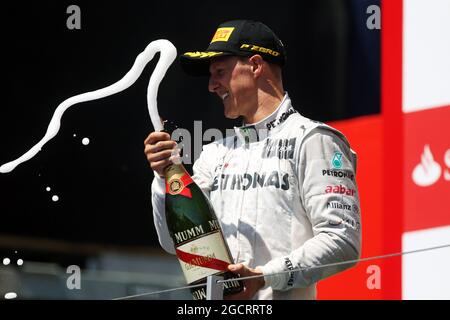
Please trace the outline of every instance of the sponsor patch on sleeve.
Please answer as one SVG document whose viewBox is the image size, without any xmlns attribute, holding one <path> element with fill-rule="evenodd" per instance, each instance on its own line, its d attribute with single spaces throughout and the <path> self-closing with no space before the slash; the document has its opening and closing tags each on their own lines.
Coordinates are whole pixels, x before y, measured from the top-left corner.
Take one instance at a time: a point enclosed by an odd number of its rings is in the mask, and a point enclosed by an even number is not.
<svg viewBox="0 0 450 320">
<path fill-rule="evenodd" d="M 340 152 L 335 152 L 331 161 L 331 164 L 333 168 L 338 169 L 342 168 L 342 153 Z"/>
</svg>

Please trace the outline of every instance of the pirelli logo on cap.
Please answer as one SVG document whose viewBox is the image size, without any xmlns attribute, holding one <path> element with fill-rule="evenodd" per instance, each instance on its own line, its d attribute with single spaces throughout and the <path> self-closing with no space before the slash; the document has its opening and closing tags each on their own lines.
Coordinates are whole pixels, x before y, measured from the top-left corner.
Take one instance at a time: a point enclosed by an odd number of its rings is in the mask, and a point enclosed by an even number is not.
<svg viewBox="0 0 450 320">
<path fill-rule="evenodd" d="M 270 49 L 259 46 L 254 45 L 250 44 L 242 44 L 240 48 L 246 50 L 255 51 L 269 54 L 275 57 L 279 56 L 280 54 L 280 52 Z"/>
<path fill-rule="evenodd" d="M 224 27 L 222 28 L 218 28 L 212 40 L 211 39 L 211 43 L 218 41 L 222 41 L 227 42 L 235 28 L 233 27 Z"/>
</svg>

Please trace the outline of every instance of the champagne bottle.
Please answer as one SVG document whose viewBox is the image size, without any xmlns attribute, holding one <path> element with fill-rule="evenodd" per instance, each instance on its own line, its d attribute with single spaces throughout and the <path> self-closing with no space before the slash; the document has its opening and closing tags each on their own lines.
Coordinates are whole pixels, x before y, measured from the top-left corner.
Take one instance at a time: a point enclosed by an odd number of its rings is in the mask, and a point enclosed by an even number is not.
<svg viewBox="0 0 450 320">
<path fill-rule="evenodd" d="M 177 256 L 181 265 L 186 281 L 190 285 L 205 283 L 207 276 L 212 275 L 222 276 L 226 279 L 238 277 L 227 270 L 227 266 L 233 262 L 230 252 L 219 223 L 212 206 L 204 193 L 193 180 L 182 164 L 171 164 L 165 169 L 166 191 L 165 205 L 166 211 L 166 218 L 169 231 L 175 246 Z M 239 280 L 224 282 L 224 296 L 242 291 L 243 283 Z M 191 289 L 194 300 L 201 300 L 206 299 L 206 286 Z"/>
</svg>

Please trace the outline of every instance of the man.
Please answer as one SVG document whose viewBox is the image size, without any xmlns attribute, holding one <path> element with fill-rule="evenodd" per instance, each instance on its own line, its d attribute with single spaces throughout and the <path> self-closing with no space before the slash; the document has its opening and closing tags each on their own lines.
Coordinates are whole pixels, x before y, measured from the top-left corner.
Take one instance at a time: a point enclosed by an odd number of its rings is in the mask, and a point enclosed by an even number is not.
<svg viewBox="0 0 450 320">
<path fill-rule="evenodd" d="M 284 91 L 281 72 L 286 56 L 284 46 L 277 36 L 263 23 L 245 20 L 236 20 L 220 24 L 206 52 L 186 52 L 180 58 L 185 72 L 194 75 L 210 74 L 209 91 L 216 94 L 223 101 L 225 117 L 233 119 L 242 116 L 244 125 L 235 129 L 235 135 L 205 146 L 199 158 L 193 166 L 195 181 L 209 197 L 219 219 L 225 236 L 236 264 L 230 265 L 229 270 L 243 276 L 264 275 L 244 282 L 245 290 L 231 297 L 238 299 L 315 299 L 315 282 L 350 267 L 352 263 L 322 268 L 313 268 L 318 266 L 357 259 L 360 251 L 360 226 L 359 197 L 355 180 L 356 154 L 351 150 L 345 137 L 338 131 L 324 124 L 304 118 L 292 106 L 288 94 Z M 145 142 L 145 153 L 155 176 L 152 186 L 152 200 L 155 224 L 162 247 L 170 253 L 174 253 L 173 243 L 168 233 L 164 213 L 164 187 L 163 170 L 171 162 L 176 144 L 165 132 L 152 132 Z M 302 271 L 291 271 L 298 268 Z"/>
</svg>

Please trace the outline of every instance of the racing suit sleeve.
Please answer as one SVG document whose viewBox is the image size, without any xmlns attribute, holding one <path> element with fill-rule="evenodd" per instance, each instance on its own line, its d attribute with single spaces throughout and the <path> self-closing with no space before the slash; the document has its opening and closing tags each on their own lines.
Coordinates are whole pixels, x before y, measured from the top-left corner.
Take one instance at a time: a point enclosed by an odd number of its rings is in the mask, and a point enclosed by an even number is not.
<svg viewBox="0 0 450 320">
<path fill-rule="evenodd" d="M 169 253 L 175 254 L 175 250 L 173 241 L 170 236 L 165 216 L 165 179 L 161 177 L 155 172 L 151 187 L 152 195 L 151 199 L 153 211 L 153 217 L 154 223 L 158 236 L 159 242 L 163 249 Z M 203 148 L 204 151 L 200 154 L 199 159 L 194 163 L 193 168 L 194 174 L 192 178 L 207 196 L 209 197 L 209 193 L 211 189 L 212 181 L 212 175 L 209 164 L 213 163 L 210 158 L 211 152 L 207 152 L 214 147 L 208 145 Z"/>
<path fill-rule="evenodd" d="M 159 242 L 162 248 L 166 251 L 171 254 L 175 254 L 175 249 L 174 244 L 170 236 L 165 216 L 165 179 L 159 176 L 158 173 L 154 172 L 154 178 L 151 186 L 151 190 L 152 194 L 151 199 L 153 211 L 153 217 L 154 223 L 158 236 Z"/>
<path fill-rule="evenodd" d="M 297 172 L 299 181 L 299 190 L 302 203 L 312 228 L 313 236 L 301 246 L 293 250 L 289 255 L 271 260 L 259 268 L 264 272 L 266 285 L 270 286 L 275 290 L 286 290 L 296 287 L 308 287 L 316 282 L 353 266 L 355 262 L 327 267 L 316 268 L 324 265 L 359 259 L 361 235 L 359 196 L 356 183 L 356 155 L 347 144 L 345 137 L 339 137 L 337 133 L 325 128 L 316 128 L 305 138 L 299 152 L 299 160 Z M 296 272 L 288 272 L 298 268 L 303 270 Z M 280 273 L 273 276 L 268 276 L 275 273 Z"/>
</svg>

